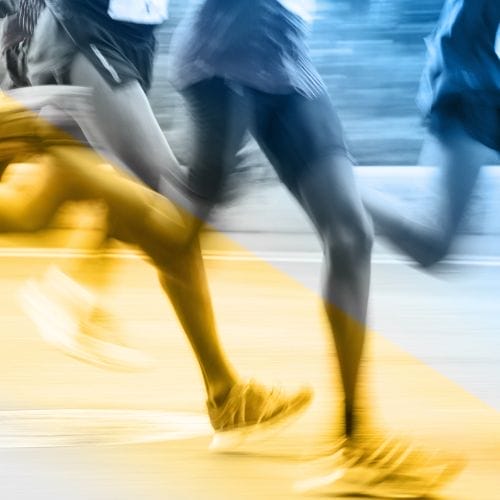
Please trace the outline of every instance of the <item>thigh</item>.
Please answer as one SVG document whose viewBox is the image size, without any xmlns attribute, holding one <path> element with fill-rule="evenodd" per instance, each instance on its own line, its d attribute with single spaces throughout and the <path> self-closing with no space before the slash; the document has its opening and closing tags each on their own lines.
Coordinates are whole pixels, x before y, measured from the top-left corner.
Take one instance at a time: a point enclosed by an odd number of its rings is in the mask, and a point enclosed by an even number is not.
<svg viewBox="0 0 500 500">
<path fill-rule="evenodd" d="M 346 147 L 341 124 L 328 96 L 322 96 L 317 99 L 308 99 L 299 95 L 279 97 L 274 103 L 270 103 L 268 98 L 256 95 L 254 130 L 256 138 L 284 183 L 298 200 L 322 235 L 330 237 L 340 231 L 342 227 L 350 226 L 354 231 L 358 230 L 369 231 L 369 223 L 364 211 L 353 173 L 352 162 Z"/>
<path fill-rule="evenodd" d="M 446 126 L 435 133 L 438 165 L 440 166 L 438 183 L 439 193 L 439 211 L 438 215 L 441 219 L 441 230 L 450 238 L 455 235 L 464 214 L 469 204 L 475 188 L 480 171 L 483 165 L 494 163 L 498 160 L 498 153 L 491 149 L 471 135 L 462 123 L 455 119 L 449 119 Z"/>
<path fill-rule="evenodd" d="M 174 155 L 153 113 L 146 95 L 138 82 L 133 81 L 118 87 L 111 87 L 94 67 L 83 55 L 78 54 L 71 65 L 69 75 L 71 84 L 91 88 L 95 115 L 95 121 L 82 124 L 85 133 L 94 144 L 110 151 L 126 168 L 131 170 L 137 177 L 154 189 L 158 189 L 160 178 L 164 175 L 181 175 Z"/>
<path fill-rule="evenodd" d="M 301 177 L 308 173 L 317 167 L 318 161 L 330 155 L 349 156 L 344 137 L 342 126 L 335 110 L 327 94 L 323 94 L 311 99 L 298 94 L 278 96 L 252 91 L 253 114 L 252 119 L 253 132 L 255 137 L 273 165 L 282 181 L 294 192 Z"/>
</svg>

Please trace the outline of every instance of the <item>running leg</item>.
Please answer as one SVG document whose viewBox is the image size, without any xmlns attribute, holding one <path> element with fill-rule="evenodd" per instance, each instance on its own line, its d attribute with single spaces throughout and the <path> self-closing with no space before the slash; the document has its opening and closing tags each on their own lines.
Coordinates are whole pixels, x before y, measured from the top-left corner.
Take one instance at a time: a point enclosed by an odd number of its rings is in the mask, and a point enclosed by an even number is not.
<svg viewBox="0 0 500 500">
<path fill-rule="evenodd" d="M 364 201 L 366 206 L 383 235 L 389 239 L 396 247 L 425 267 L 431 266 L 444 258 L 447 254 L 468 206 L 482 166 L 492 157 L 492 151 L 471 137 L 457 121 L 450 125 L 449 129 L 437 137 L 437 143 L 439 147 L 439 183 L 437 187 L 437 206 L 431 206 L 426 209 L 426 213 L 419 213 L 418 219 L 404 213 L 404 208 L 388 197 L 374 192 L 364 191 Z"/>
<path fill-rule="evenodd" d="M 355 181 L 351 161 L 346 153 L 341 125 L 327 95 L 311 101 L 297 94 L 283 97 L 271 96 L 260 93 L 253 93 L 256 104 L 255 121 L 256 137 L 276 169 L 282 180 L 294 195 L 316 227 L 323 244 L 325 257 L 324 304 L 337 350 L 345 401 L 345 434 L 350 437 L 355 431 L 355 409 L 359 370 L 365 338 L 367 305 L 369 291 L 372 236 L 371 224 L 364 210 Z"/>
</svg>

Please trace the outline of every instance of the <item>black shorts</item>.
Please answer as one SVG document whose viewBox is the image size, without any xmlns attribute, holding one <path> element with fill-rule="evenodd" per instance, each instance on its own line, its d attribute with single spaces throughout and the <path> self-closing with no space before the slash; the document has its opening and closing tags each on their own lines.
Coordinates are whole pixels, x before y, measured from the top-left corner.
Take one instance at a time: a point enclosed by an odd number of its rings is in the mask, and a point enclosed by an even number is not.
<svg viewBox="0 0 500 500">
<path fill-rule="evenodd" d="M 482 99 L 475 98 L 465 94 L 452 96 L 445 100 L 444 99 L 429 113 L 428 120 L 428 124 L 431 132 L 438 135 L 445 132 L 451 120 L 457 120 L 462 124 L 469 135 L 479 142 L 492 149 L 500 152 L 500 108 L 495 106 L 493 98 L 489 104 Z"/>
<path fill-rule="evenodd" d="M 33 84 L 44 84 L 55 80 L 59 83 L 69 83 L 67 78 L 69 66 L 78 52 L 84 54 L 110 86 L 118 86 L 137 80 L 146 92 L 151 88 L 156 41 L 153 26 L 140 26 L 141 29 L 131 28 L 129 24 L 108 20 L 93 19 L 86 15 L 64 10 L 52 11 L 48 6 L 41 16 L 35 31 L 28 58 L 28 73 Z"/>
</svg>

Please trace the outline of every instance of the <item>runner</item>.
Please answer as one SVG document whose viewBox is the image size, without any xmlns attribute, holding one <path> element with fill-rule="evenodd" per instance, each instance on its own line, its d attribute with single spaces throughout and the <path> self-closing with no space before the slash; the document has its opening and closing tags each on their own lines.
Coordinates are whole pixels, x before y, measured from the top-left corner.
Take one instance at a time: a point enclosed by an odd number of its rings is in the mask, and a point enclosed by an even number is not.
<svg viewBox="0 0 500 500">
<path fill-rule="evenodd" d="M 68 249 L 88 250 L 94 252 L 95 259 L 76 258 L 68 259 L 62 264 L 52 264 L 40 280 L 31 280 L 23 290 L 23 306 L 44 339 L 52 345 L 79 359 L 109 368 L 126 369 L 143 369 L 151 366 L 152 360 L 146 355 L 126 346 L 123 339 L 117 336 L 118 321 L 102 304 L 109 274 L 108 262 L 98 256 L 108 244 L 106 207 L 98 200 L 94 200 L 92 208 L 86 199 L 86 216 L 79 218 L 66 243 Z M 59 170 L 54 168 L 49 157 L 42 154 L 17 158 L 19 145 L 6 141 L 1 149 L 0 232 L 33 232 L 46 228 L 60 207 L 67 201 L 81 199 L 81 193 L 71 187 L 66 176 L 61 176 Z M 19 5 L 7 5 L 10 15 L 3 20 L 2 53 L 6 74 L 1 88 L 6 89 L 30 85 L 26 72 L 26 57 L 36 22 L 45 5 L 44 0 L 20 0 Z M 74 135 L 84 138 L 79 129 L 64 113 L 59 112 L 57 118 L 59 125 L 70 129 Z M 84 277 L 88 277 L 86 287 L 76 283 Z"/>
<path fill-rule="evenodd" d="M 442 260 L 448 253 L 470 201 L 482 166 L 497 161 L 500 150 L 500 57 L 495 51 L 495 41 L 498 33 L 500 18 L 500 3 L 496 0 L 446 0 L 437 27 L 428 41 L 428 61 L 422 77 L 418 101 L 425 117 L 428 128 L 437 145 L 440 176 L 438 205 L 430 207 L 427 212 L 418 214 L 420 220 L 414 219 L 392 200 L 373 192 L 366 192 L 365 203 L 384 236 L 424 267 L 428 267 Z"/>
<path fill-rule="evenodd" d="M 235 0 L 231 2 L 205 0 L 201 5 L 197 5 L 178 29 L 173 41 L 172 58 L 172 80 L 184 97 L 192 117 L 195 145 L 187 183 L 190 202 L 198 198 L 199 216 L 206 217 L 218 199 L 229 171 L 233 168 L 246 131 L 250 131 L 284 183 L 300 204 L 316 228 L 323 244 L 326 270 L 325 276 L 324 305 L 336 347 L 344 395 L 344 412 L 343 442 L 333 457 L 328 474 L 299 483 L 299 489 L 309 491 L 326 489 L 332 494 L 348 485 L 350 493 L 392 496 L 411 495 L 420 496 L 439 484 L 438 475 L 424 472 L 431 460 L 428 456 L 420 457 L 413 449 L 394 439 L 366 440 L 361 438 L 359 381 L 361 361 L 365 339 L 372 239 L 371 223 L 365 212 L 354 179 L 351 157 L 346 146 L 341 125 L 323 82 L 312 64 L 306 42 L 310 22 L 313 18 L 314 2 L 287 0 Z M 438 460 L 436 470 L 452 470 L 451 464 Z"/>
<path fill-rule="evenodd" d="M 136 181 L 138 177 L 154 188 L 158 188 L 162 174 L 174 178 L 180 174 L 179 166 L 153 114 L 145 93 L 150 84 L 155 43 L 154 29 L 165 17 L 165 5 L 151 18 L 147 13 L 134 11 L 128 2 L 78 1 L 49 1 L 37 24 L 28 56 L 28 75 L 31 83 L 65 82 L 90 88 L 89 96 L 94 114 L 90 119 L 85 113 L 77 119 L 92 144 L 103 144 L 120 167 L 128 167 L 134 174 L 133 179 L 120 177 L 103 165 L 103 159 L 92 151 L 53 137 L 53 130 L 41 121 L 36 122 L 35 135 L 46 135 L 45 151 L 49 151 L 64 175 L 70 175 L 78 187 L 106 201 L 110 216 L 112 233 L 122 240 L 137 243 L 154 262 L 159 271 L 161 284 L 169 295 L 198 360 L 206 385 L 208 410 L 215 433 L 213 445 L 226 440 L 234 445 L 259 435 L 262 428 L 278 423 L 304 409 L 311 400 L 311 393 L 307 388 L 288 395 L 275 388 L 266 388 L 254 382 L 242 381 L 225 355 L 219 342 L 199 246 L 193 244 L 189 229 L 193 219 L 164 198 Z M 68 111 L 74 106 L 73 97 L 56 100 L 62 110 Z"/>
</svg>

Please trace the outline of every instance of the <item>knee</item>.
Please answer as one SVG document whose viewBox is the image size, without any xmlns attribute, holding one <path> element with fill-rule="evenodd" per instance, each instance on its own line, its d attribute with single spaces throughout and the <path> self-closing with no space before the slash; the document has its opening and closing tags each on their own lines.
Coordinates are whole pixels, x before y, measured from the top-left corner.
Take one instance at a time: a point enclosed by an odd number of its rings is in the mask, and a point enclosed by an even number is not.
<svg viewBox="0 0 500 500">
<path fill-rule="evenodd" d="M 192 251 L 192 248 L 198 244 L 200 233 L 202 226 L 202 222 L 193 217 L 189 217 L 184 226 L 183 225 L 183 230 L 178 233 L 177 239 L 174 243 L 172 254 L 178 258 L 180 256 L 184 256 Z"/>
<path fill-rule="evenodd" d="M 201 224 L 195 217 L 186 214 L 182 214 L 180 222 L 172 224 L 170 220 L 165 223 L 162 221 L 154 221 L 151 231 L 147 231 L 145 236 L 140 236 L 140 245 L 145 252 L 151 257 L 154 263 L 159 269 L 166 270 L 170 273 L 174 272 L 176 268 L 183 268 L 187 259 L 188 262 L 191 249 L 197 245 Z"/>
<path fill-rule="evenodd" d="M 324 246 L 330 260 L 340 261 L 346 264 L 355 264 L 370 258 L 374 239 L 374 232 L 371 220 L 367 215 L 363 214 L 349 220 L 339 222 L 333 225 L 331 229 L 325 232 L 323 239 Z"/>
</svg>

